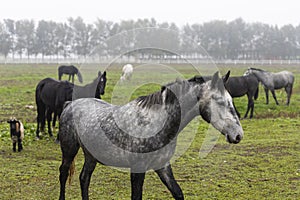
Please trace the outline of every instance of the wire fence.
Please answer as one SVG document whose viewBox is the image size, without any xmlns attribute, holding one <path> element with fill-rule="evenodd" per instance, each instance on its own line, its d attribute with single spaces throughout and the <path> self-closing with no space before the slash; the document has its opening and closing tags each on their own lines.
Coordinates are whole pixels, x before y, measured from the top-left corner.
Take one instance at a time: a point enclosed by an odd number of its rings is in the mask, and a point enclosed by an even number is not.
<svg viewBox="0 0 300 200">
<path fill-rule="evenodd" d="M 206 59 L 180 58 L 169 58 L 163 59 L 165 58 L 153 59 L 147 59 L 132 57 L 127 57 L 127 56 L 116 59 L 112 56 L 107 56 L 103 57 L 94 58 L 96 57 L 82 58 L 75 57 L 73 58 L 15 58 L 0 58 L 0 64 L 79 64 L 86 63 L 90 64 L 97 63 L 97 64 L 114 62 L 115 63 L 155 63 L 178 64 L 183 64 L 187 62 L 198 64 L 209 64 L 213 63 L 217 64 L 236 65 L 300 65 L 300 60 L 220 60 Z"/>
</svg>

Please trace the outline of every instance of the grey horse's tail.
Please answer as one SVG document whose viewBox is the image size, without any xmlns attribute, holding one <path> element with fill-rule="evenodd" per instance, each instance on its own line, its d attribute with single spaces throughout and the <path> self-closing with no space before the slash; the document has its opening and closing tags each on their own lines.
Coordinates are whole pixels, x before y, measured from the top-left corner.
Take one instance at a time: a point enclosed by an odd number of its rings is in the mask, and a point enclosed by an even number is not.
<svg viewBox="0 0 300 200">
<path fill-rule="evenodd" d="M 64 109 L 73 101 L 65 101 L 64 106 L 63 104 L 63 109 Z"/>
<path fill-rule="evenodd" d="M 75 161 L 76 157 L 75 156 L 71 164 L 69 171 L 69 175 L 68 179 L 69 185 L 71 185 L 73 176 L 74 176 L 75 172 Z"/>
<path fill-rule="evenodd" d="M 259 87 L 257 87 L 254 97 L 255 100 L 257 100 L 259 92 Z"/>
<path fill-rule="evenodd" d="M 78 80 L 81 84 L 83 81 L 82 75 L 81 74 L 79 70 L 78 70 L 77 74 Z"/>
</svg>

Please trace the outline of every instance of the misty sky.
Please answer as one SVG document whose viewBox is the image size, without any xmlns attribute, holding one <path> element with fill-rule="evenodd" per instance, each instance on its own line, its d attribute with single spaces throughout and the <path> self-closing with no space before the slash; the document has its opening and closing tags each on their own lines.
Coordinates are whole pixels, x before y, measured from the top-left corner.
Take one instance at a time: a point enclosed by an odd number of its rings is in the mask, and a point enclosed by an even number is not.
<svg viewBox="0 0 300 200">
<path fill-rule="evenodd" d="M 237 18 L 241 17 L 247 22 L 262 22 L 272 25 L 276 24 L 280 26 L 287 24 L 291 24 L 295 26 L 300 24 L 300 0 L 205 0 L 187 0 L 183 1 L 167 0 L 103 0 L 86 0 L 82 1 L 66 0 L 53 0 L 49 1 L 35 0 L 3 0 L 1 4 L 0 20 L 8 18 L 17 20 L 20 19 L 33 19 L 37 21 L 42 19 L 62 22 L 66 21 L 68 17 L 74 17 L 81 16 L 87 22 L 94 22 L 98 18 L 118 22 L 121 20 L 144 18 L 154 18 L 159 22 L 174 22 L 178 25 L 181 26 L 187 23 L 202 23 L 217 19 L 222 20 L 231 21 Z"/>
</svg>

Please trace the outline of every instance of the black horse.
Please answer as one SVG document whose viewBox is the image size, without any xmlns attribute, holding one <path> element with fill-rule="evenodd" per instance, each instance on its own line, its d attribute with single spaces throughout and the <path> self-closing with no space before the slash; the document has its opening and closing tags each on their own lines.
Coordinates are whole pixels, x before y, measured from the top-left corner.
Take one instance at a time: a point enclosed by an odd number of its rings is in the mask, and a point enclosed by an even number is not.
<svg viewBox="0 0 300 200">
<path fill-rule="evenodd" d="M 51 125 L 50 127 L 51 121 L 54 128 L 55 126 L 57 116 L 60 117 L 65 102 L 77 99 L 82 98 L 92 97 L 100 99 L 100 95 L 103 95 L 105 92 L 106 80 L 106 72 L 103 73 L 99 72 L 97 77 L 92 83 L 82 86 L 75 85 L 67 81 L 58 81 L 51 78 L 47 78 L 40 81 L 36 88 L 36 94 L 37 116 L 37 124 L 36 137 L 39 138 L 39 130 L 44 131 L 45 123 L 45 119 L 47 115 L 48 128 L 48 132 L 51 137 L 52 135 Z M 55 114 L 52 122 L 52 114 Z"/>
<path fill-rule="evenodd" d="M 71 79 L 72 76 L 72 83 L 74 83 L 74 78 L 75 74 L 77 75 L 78 79 L 78 80 L 81 84 L 83 82 L 81 73 L 80 72 L 74 65 L 68 65 L 70 66 L 64 65 L 61 66 L 59 66 L 58 71 L 58 77 L 60 81 L 63 75 L 64 74 L 68 74 L 69 76 L 69 82 Z"/>
<path fill-rule="evenodd" d="M 259 87 L 259 82 L 257 78 L 254 75 L 250 74 L 251 75 L 233 77 L 229 77 L 229 78 L 225 84 L 225 87 L 233 98 L 244 96 L 246 93 L 248 98 L 248 103 L 247 110 L 243 118 L 247 118 L 248 113 L 251 108 L 250 114 L 250 118 L 254 117 L 253 116 L 254 108 L 254 102 L 258 97 Z M 240 113 L 236 110 L 237 113 L 240 118 Z"/>
<path fill-rule="evenodd" d="M 37 124 L 36 137 L 39 138 L 40 124 L 41 126 L 41 131 L 44 131 L 46 115 L 47 113 L 47 118 L 50 117 L 53 112 L 57 115 L 60 116 L 61 112 L 62 112 L 65 101 L 69 101 L 72 100 L 73 85 L 69 82 L 65 81 L 58 81 L 54 79 L 50 78 L 45 78 L 39 82 L 36 88 L 36 94 L 37 116 Z M 49 120 L 48 123 L 48 132 L 50 136 L 52 136 L 52 132 L 51 130 Z"/>
</svg>

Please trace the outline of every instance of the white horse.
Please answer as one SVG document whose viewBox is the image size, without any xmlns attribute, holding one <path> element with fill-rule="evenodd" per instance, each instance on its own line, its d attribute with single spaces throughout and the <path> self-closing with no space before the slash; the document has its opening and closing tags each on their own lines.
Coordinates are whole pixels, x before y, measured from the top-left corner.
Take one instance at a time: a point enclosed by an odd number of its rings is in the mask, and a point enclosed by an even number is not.
<svg viewBox="0 0 300 200">
<path fill-rule="evenodd" d="M 123 66 L 122 71 L 122 75 L 120 79 L 121 83 L 122 82 L 127 80 L 128 82 L 131 78 L 133 71 L 133 66 L 131 64 L 127 64 Z"/>
</svg>

